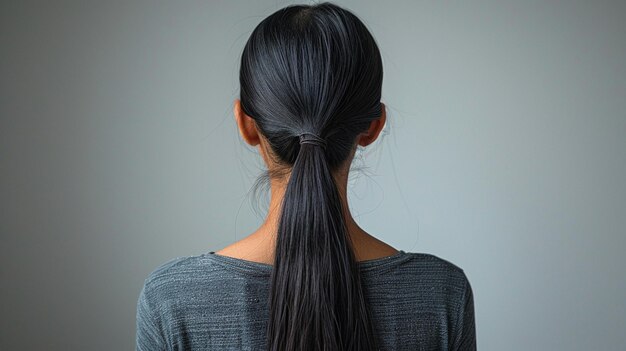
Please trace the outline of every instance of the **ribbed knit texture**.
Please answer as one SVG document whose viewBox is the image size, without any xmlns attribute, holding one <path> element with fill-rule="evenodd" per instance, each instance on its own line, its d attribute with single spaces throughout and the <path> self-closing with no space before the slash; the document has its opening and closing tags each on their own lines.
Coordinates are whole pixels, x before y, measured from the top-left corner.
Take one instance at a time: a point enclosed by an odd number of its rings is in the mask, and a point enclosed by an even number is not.
<svg viewBox="0 0 626 351">
<path fill-rule="evenodd" d="M 216 254 L 212 251 L 206 254 L 176 258 L 162 264 L 149 274 L 138 297 L 136 317 L 136 351 L 183 350 L 264 350 L 266 339 L 265 335 L 268 313 L 269 277 L 273 266 Z M 396 255 L 359 262 L 366 300 L 371 308 L 374 328 L 381 350 L 476 350 L 473 294 L 471 286 L 463 270 L 451 262 L 430 254 L 405 252 L 401 249 Z"/>
</svg>

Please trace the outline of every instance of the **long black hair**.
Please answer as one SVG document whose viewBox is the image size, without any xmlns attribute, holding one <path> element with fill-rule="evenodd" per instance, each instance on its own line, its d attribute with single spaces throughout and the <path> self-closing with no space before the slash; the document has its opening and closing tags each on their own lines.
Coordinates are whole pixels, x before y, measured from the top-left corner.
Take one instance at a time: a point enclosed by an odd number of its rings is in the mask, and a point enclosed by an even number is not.
<svg viewBox="0 0 626 351">
<path fill-rule="evenodd" d="M 273 173 L 269 176 L 289 175 L 289 179 L 281 205 L 269 300 L 269 322 L 267 326 L 267 350 L 376 350 L 377 344 L 345 218 L 347 208 L 342 201 L 334 173 L 343 166 L 355 147 L 358 134 L 367 130 L 373 120 L 380 118 L 382 113 L 381 94 L 383 74 L 381 55 L 374 39 L 364 24 L 351 12 L 331 3 L 325 2 L 312 5 L 290 5 L 275 12 L 265 19 L 254 29 L 243 50 L 240 71 L 240 99 L 242 110 L 255 121 L 257 129 L 266 139 L 277 162 L 290 171 Z M 300 133 L 314 134 L 326 140 L 327 147 L 299 142 Z"/>
</svg>

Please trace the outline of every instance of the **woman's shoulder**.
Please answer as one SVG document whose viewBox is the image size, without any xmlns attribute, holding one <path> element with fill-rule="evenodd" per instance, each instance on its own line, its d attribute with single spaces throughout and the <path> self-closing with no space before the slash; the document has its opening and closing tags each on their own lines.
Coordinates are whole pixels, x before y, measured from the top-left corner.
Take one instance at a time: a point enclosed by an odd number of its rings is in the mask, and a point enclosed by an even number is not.
<svg viewBox="0 0 626 351">
<path fill-rule="evenodd" d="M 173 296 L 188 288 L 190 284 L 197 280 L 197 277 L 202 276 L 202 272 L 207 270 L 200 264 L 200 259 L 203 255 L 191 255 L 189 256 L 181 256 L 168 259 L 155 266 L 145 278 L 142 289 L 142 295 L 155 300 L 163 300 L 169 295 Z"/>
<path fill-rule="evenodd" d="M 407 252 L 406 254 L 412 257 L 410 261 L 414 266 L 427 273 L 438 274 L 464 274 L 464 271 L 459 264 L 454 262 L 450 259 L 429 253 L 417 252 Z"/>
<path fill-rule="evenodd" d="M 471 288 L 468 277 L 464 269 L 456 262 L 448 258 L 444 258 L 434 254 L 418 252 L 406 252 L 406 256 L 411 257 L 399 265 L 393 274 L 387 274 L 377 278 L 380 283 L 398 287 L 407 294 L 416 294 L 416 296 L 424 296 L 431 292 L 434 297 L 446 299 L 458 300 L 463 298 Z"/>
<path fill-rule="evenodd" d="M 417 278 L 431 277 L 440 280 L 443 278 L 448 278 L 447 280 L 457 281 L 462 285 L 464 285 L 468 279 L 465 271 L 458 262 L 431 253 L 413 252 L 407 252 L 407 255 L 411 256 L 411 258 L 408 262 L 407 273 Z"/>
<path fill-rule="evenodd" d="M 175 278 L 174 274 L 183 270 L 187 267 L 192 263 L 195 256 L 183 256 L 179 257 L 171 258 L 156 265 L 145 278 L 145 285 L 159 284 L 166 280 L 170 279 Z"/>
</svg>

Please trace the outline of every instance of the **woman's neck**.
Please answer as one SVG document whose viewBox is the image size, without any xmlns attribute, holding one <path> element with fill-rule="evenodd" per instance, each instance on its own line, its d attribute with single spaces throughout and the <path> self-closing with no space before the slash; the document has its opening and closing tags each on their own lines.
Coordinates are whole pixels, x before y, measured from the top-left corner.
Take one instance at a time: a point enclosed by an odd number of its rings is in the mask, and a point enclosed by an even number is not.
<svg viewBox="0 0 626 351">
<path fill-rule="evenodd" d="M 215 253 L 273 265 L 280 214 L 280 208 L 284 195 L 285 188 L 284 183 L 272 182 L 270 202 L 267 215 L 263 224 L 254 232 L 243 239 Z M 347 201 L 347 193 L 346 189 L 347 181 L 347 179 L 338 178 L 338 188 L 344 211 L 348 233 L 354 252 L 357 261 L 363 261 L 392 255 L 398 252 L 396 249 L 374 237 L 358 226 L 351 215 Z"/>
</svg>

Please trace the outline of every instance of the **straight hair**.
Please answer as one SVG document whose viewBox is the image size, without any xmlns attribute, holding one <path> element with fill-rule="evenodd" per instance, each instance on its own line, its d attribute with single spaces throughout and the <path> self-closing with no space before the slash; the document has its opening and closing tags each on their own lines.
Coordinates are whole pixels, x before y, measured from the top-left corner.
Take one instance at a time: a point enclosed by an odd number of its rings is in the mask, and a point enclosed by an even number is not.
<svg viewBox="0 0 626 351">
<path fill-rule="evenodd" d="M 356 261 L 345 218 L 348 210 L 341 200 L 334 172 L 344 165 L 356 145 L 357 136 L 368 129 L 372 121 L 381 117 L 382 61 L 376 42 L 364 24 L 352 12 L 328 2 L 311 5 L 290 5 L 275 12 L 260 22 L 251 34 L 243 49 L 240 71 L 240 102 L 243 111 L 252 118 L 271 149 L 271 155 L 281 167 L 268 171 L 269 178 L 289 176 L 281 206 L 273 269 L 270 277 L 269 316 L 266 332 L 268 350 L 348 350 L 363 351 L 376 350 L 378 345 L 373 329 L 371 313 L 364 295 L 359 268 Z M 299 144 L 299 136 L 303 133 L 315 134 L 326 141 L 327 147 L 307 143 Z"/>
</svg>

